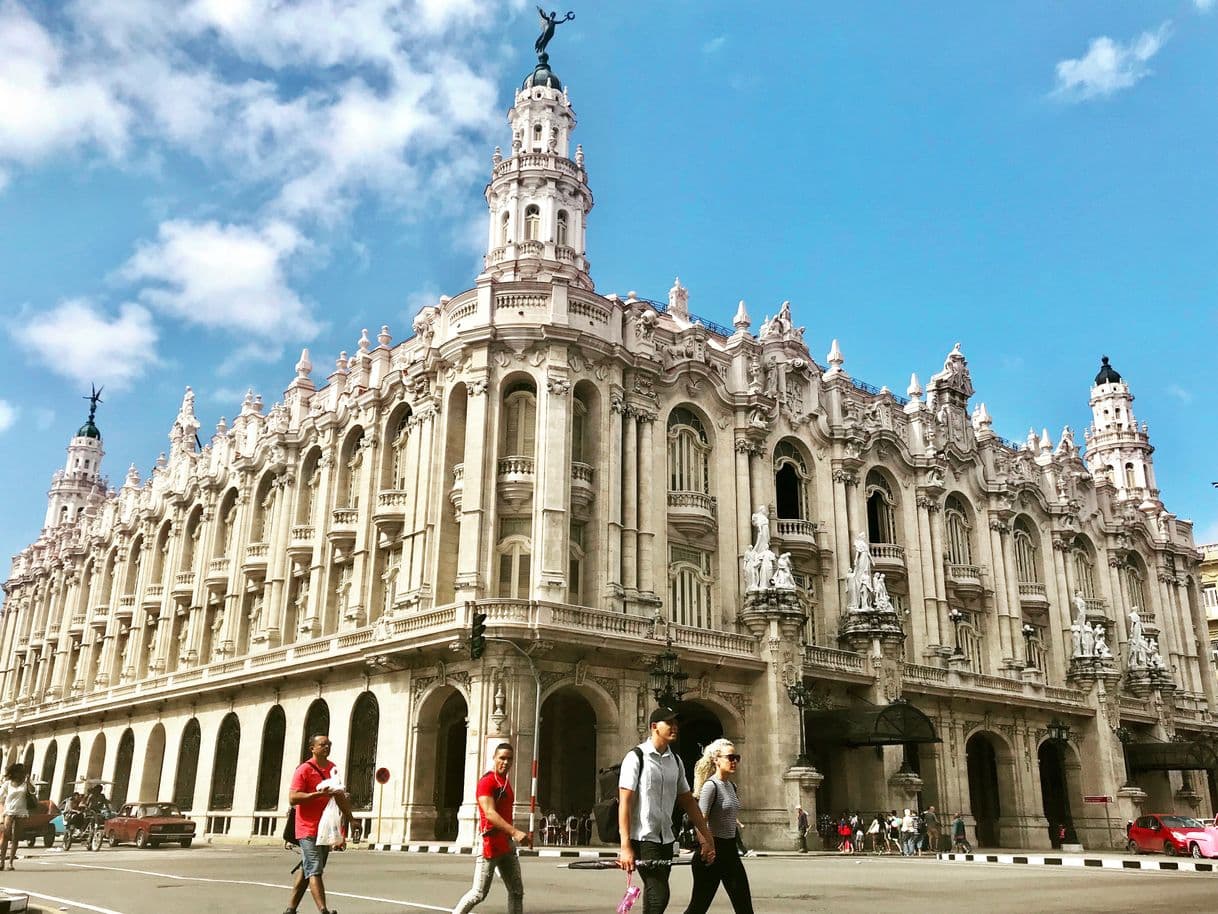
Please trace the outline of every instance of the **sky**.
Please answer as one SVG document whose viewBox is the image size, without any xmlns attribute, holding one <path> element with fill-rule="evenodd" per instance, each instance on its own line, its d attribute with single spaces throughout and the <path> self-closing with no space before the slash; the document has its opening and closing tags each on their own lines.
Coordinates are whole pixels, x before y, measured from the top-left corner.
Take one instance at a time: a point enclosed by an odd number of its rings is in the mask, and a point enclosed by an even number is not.
<svg viewBox="0 0 1218 914">
<path fill-rule="evenodd" d="M 1149 423 L 1159 484 L 1169 511 L 1196 521 L 1198 542 L 1218 542 L 1218 425 L 1213 371 L 1218 312 L 1218 0 L 813 3 L 619 2 L 579 3 L 550 45 L 551 66 L 570 90 L 595 200 L 587 246 L 597 290 L 661 300 L 679 274 L 695 314 L 726 324 L 743 298 L 755 325 L 787 299 L 820 364 L 836 337 L 851 375 L 903 394 L 912 371 L 926 382 L 958 340 L 999 435 L 1022 441 L 1029 429 L 1087 428 L 1089 389 L 1103 353 L 1132 386 L 1137 417 Z M 355 351 L 362 327 L 404 338 L 419 307 L 473 286 L 486 240 L 484 191 L 494 145 L 511 146 L 505 117 L 515 87 L 533 67 L 538 14 L 522 0 L 165 0 L 0 1 L 0 564 L 39 534 L 49 482 L 86 411 L 90 383 L 105 385 L 99 416 L 111 482 L 153 467 L 188 384 L 205 431 L 238 412 L 246 389 L 279 400 L 305 345 L 321 378 L 340 351 Z"/>
</svg>

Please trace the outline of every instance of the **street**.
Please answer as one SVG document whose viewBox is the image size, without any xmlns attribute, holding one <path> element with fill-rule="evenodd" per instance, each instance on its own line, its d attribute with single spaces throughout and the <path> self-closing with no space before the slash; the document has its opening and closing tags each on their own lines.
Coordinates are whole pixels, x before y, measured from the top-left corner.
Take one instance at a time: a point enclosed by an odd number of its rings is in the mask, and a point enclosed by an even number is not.
<svg viewBox="0 0 1218 914">
<path fill-rule="evenodd" d="M 757 914 L 821 911 L 850 912 L 902 911 L 971 914 L 978 912 L 1129 912 L 1153 909 L 1170 896 L 1173 911 L 1212 911 L 1218 875 L 1136 872 L 947 863 L 929 859 L 808 857 L 747 860 Z M 204 914 L 261 914 L 285 909 L 293 856 L 286 851 L 257 847 L 200 847 L 184 850 L 104 849 L 98 853 L 31 850 L 18 863 L 17 871 L 0 873 L 0 887 L 31 892 L 31 902 L 47 909 L 98 914 L 164 914 L 177 911 Z M 449 911 L 469 885 L 473 866 L 470 856 L 355 851 L 333 856 L 327 875 L 330 905 L 343 914 L 386 914 L 415 911 Z M 612 912 L 622 895 L 624 877 L 616 871 L 570 871 L 551 858 L 526 858 L 523 865 L 528 913 Z M 690 892 L 690 870 L 683 866 L 674 871 L 671 913 L 680 914 Z M 498 879 L 479 912 L 505 912 L 507 900 Z M 728 900 L 721 893 L 711 911 L 730 912 Z M 314 908 L 306 896 L 300 914 L 312 914 Z"/>
</svg>

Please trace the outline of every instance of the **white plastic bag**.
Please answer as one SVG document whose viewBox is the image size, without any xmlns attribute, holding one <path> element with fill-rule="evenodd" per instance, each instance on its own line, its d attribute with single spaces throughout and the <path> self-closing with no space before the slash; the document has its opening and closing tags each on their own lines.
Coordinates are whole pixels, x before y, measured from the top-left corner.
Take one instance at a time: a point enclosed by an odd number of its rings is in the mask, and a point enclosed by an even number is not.
<svg viewBox="0 0 1218 914">
<path fill-rule="evenodd" d="M 335 799 L 331 798 L 328 802 L 319 821 L 317 840 L 318 845 L 330 847 L 340 846 L 346 841 L 342 831 L 342 814 Z M 318 784 L 317 790 L 328 788 L 336 792 L 346 790 L 335 769 L 330 778 L 324 780 Z"/>
</svg>

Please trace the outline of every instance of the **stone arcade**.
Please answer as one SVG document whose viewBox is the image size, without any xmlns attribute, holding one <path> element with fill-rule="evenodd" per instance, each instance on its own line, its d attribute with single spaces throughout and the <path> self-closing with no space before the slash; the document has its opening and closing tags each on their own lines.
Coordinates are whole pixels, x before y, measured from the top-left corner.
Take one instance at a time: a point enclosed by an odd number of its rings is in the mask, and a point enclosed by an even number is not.
<svg viewBox="0 0 1218 914">
<path fill-rule="evenodd" d="M 1148 428 L 1134 419 L 1130 387 L 1105 360 L 1091 390 L 1092 421 L 1083 457 L 1069 428 L 1015 445 L 995 435 L 958 344 L 924 389 L 914 375 L 906 399 L 851 378 L 836 339 L 820 366 L 786 301 L 754 333 L 743 302 L 730 328 L 695 318 L 679 280 L 662 303 L 595 292 L 584 241 L 593 199 L 568 94 L 542 53 L 509 110 L 510 151 L 492 156 L 486 265 L 473 288 L 421 310 L 406 341 L 365 333 L 319 384 L 306 350 L 281 400 L 268 408 L 254 394 L 198 448 L 193 395 L 187 390 L 163 455 L 145 479 L 132 467 L 117 492 L 106 485 L 95 403 L 52 483 L 43 533 L 16 557 L 4 589 L 0 733 L 6 762 L 25 759 L 57 800 L 82 776 L 109 779 L 114 800 L 177 800 L 213 835 L 276 834 L 286 802 L 286 778 L 310 733 L 328 730 L 357 805 L 370 820 L 383 813 L 381 841 L 473 839 L 473 787 L 489 741 L 514 739 L 525 798 L 534 728 L 540 727 L 541 808 L 564 813 L 592 808 L 597 768 L 616 762 L 646 731 L 649 666 L 669 644 L 689 675 L 682 752 L 690 765 L 700 744 L 725 733 L 742 748 L 746 827 L 756 847 L 790 847 L 795 805 L 832 812 L 923 804 L 966 811 L 982 845 L 1048 846 L 1051 824 L 1068 824 L 1091 847 L 1109 840 L 1104 807 L 1083 805 L 1083 795 L 1112 795 L 1115 824 L 1145 811 L 1212 809 L 1215 698 L 1190 524 L 1165 510 L 1155 485 Z M 491 636 L 515 640 L 538 664 L 543 695 L 539 722 L 527 661 L 500 643 L 475 663 L 460 646 L 474 610 L 488 614 Z M 800 724 L 787 688 L 804 684 L 810 765 L 798 765 Z M 382 805 L 371 779 L 376 765 L 392 772 Z"/>
</svg>

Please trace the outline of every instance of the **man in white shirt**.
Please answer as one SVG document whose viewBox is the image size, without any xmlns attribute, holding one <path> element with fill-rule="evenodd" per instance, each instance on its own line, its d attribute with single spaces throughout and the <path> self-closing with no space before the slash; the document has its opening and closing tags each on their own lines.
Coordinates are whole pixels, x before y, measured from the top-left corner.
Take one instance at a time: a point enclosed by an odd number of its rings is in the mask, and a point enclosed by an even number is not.
<svg viewBox="0 0 1218 914">
<path fill-rule="evenodd" d="M 621 766 L 619 781 L 619 826 L 621 841 L 618 865 L 629 872 L 634 870 L 636 861 L 671 860 L 675 841 L 672 823 L 674 808 L 679 805 L 697 832 L 702 858 L 707 864 L 714 861 L 715 847 L 704 817 L 690 789 L 682 761 L 671 748 L 679 733 L 679 715 L 671 707 L 659 707 L 650 716 L 650 738 L 627 754 Z M 663 914 L 669 902 L 670 866 L 649 866 L 640 870 L 644 889 L 643 914 Z"/>
</svg>

